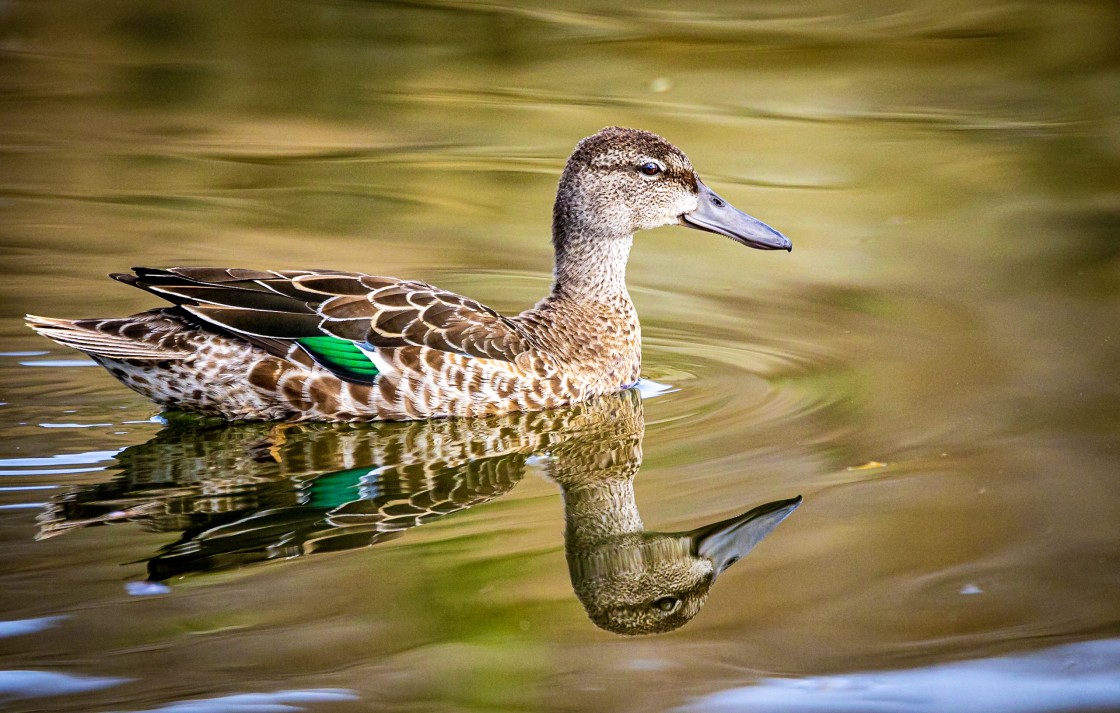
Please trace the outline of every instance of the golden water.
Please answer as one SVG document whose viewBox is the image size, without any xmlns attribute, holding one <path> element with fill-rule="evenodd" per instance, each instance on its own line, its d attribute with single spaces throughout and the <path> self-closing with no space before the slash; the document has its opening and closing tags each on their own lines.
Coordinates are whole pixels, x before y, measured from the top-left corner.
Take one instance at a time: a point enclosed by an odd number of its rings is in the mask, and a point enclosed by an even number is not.
<svg viewBox="0 0 1120 713">
<path fill-rule="evenodd" d="M 747 3 L 400 3 L 7 3 L 0 6 L 0 251 L 0 702 L 18 710 L 141 710 L 244 693 L 313 710 L 639 711 L 718 708 L 720 694 L 791 679 L 819 692 L 815 705 L 774 710 L 840 710 L 843 685 L 867 671 L 935 671 L 1003 657 L 1044 656 L 1014 687 L 1057 681 L 1055 710 L 1120 708 L 1115 684 L 1096 699 L 1074 670 L 1120 633 L 1120 83 L 1120 12 L 1112 2 L 806 2 Z M 510 312 L 529 306 L 549 287 L 551 195 L 564 160 L 577 139 L 611 123 L 653 129 L 682 147 L 715 191 L 792 238 L 792 254 L 754 252 L 712 235 L 672 227 L 637 236 L 628 279 L 643 322 L 645 376 L 673 390 L 644 402 L 635 499 L 648 532 L 686 531 L 800 493 L 805 502 L 749 556 L 722 575 L 694 620 L 664 636 L 622 637 L 595 627 L 574 592 L 566 556 L 563 487 L 538 464 L 497 458 L 495 481 L 474 474 L 485 500 L 368 546 L 301 556 L 274 541 L 168 582 L 166 594 L 136 595 L 148 561 L 194 526 L 302 505 L 327 474 L 376 464 L 377 428 L 300 430 L 171 428 L 150 420 L 156 410 L 101 371 L 24 329 L 21 315 L 118 316 L 155 306 L 154 298 L 103 277 L 133 265 L 207 264 L 270 268 L 333 267 L 428 280 Z M 901 711 L 946 708 L 946 688 L 935 686 Z M 404 448 L 436 481 L 458 464 L 427 460 Z M 409 442 L 445 438 L 440 427 L 411 427 Z M 538 437 L 540 427 L 472 438 Z M 1120 655 L 1094 660 L 1120 679 Z M 31 691 L 31 672 L 60 675 Z M 404 477 L 397 496 L 423 490 Z"/>
</svg>

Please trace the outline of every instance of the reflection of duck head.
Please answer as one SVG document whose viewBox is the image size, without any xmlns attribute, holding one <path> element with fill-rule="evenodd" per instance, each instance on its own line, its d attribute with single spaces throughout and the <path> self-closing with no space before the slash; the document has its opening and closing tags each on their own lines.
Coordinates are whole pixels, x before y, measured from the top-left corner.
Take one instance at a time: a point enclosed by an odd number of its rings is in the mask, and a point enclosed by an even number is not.
<svg viewBox="0 0 1120 713">
<path fill-rule="evenodd" d="M 585 424 L 583 437 L 560 444 L 549 452 L 552 458 L 550 474 L 564 489 L 566 528 L 566 553 L 573 587 L 592 621 L 602 629 L 622 634 L 651 634 L 672 631 L 692 619 L 704 605 L 715 578 L 751 550 L 801 503 L 801 497 L 764 504 L 741 515 L 685 532 L 669 533 L 645 532 L 636 504 L 632 480 L 641 466 L 644 425 L 640 400 L 621 400 L 607 417 Z"/>
<path fill-rule="evenodd" d="M 701 610 L 716 577 L 746 554 L 800 504 L 801 497 L 764 504 L 734 518 L 681 533 L 623 532 L 595 539 L 584 539 L 572 531 L 581 529 L 568 518 L 567 554 L 573 586 L 592 621 L 602 628 L 619 634 L 650 634 L 671 631 L 688 622 Z"/>
</svg>

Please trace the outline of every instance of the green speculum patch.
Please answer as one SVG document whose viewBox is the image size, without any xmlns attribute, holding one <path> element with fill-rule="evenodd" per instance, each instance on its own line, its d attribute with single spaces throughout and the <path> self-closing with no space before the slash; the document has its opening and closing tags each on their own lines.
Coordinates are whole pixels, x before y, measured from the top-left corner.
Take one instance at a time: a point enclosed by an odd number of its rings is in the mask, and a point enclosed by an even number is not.
<svg viewBox="0 0 1120 713">
<path fill-rule="evenodd" d="M 343 378 L 363 383 L 371 383 L 379 371 L 370 359 L 368 354 L 351 341 L 329 336 L 317 336 L 297 339 L 297 343 L 321 365 Z"/>
</svg>

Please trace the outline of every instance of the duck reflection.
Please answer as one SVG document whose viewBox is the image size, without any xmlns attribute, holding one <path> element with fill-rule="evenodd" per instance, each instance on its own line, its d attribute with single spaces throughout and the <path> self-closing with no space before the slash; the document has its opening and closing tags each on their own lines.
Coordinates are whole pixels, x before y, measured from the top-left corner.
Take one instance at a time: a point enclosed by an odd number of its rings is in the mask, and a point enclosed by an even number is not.
<svg viewBox="0 0 1120 713">
<path fill-rule="evenodd" d="M 582 420 L 580 437 L 557 444 L 550 453 L 550 473 L 563 490 L 566 522 L 565 549 L 573 588 L 592 621 L 602 629 L 627 635 L 661 633 L 677 629 L 699 613 L 717 576 L 745 555 L 801 504 L 801 497 L 767 503 L 735 517 L 684 532 L 646 532 L 636 504 L 633 480 L 641 466 L 644 423 L 640 401 L 620 401 L 609 413 Z"/>
<path fill-rule="evenodd" d="M 747 553 L 801 503 L 800 497 L 768 503 L 735 517 L 684 532 L 645 532 L 634 497 L 634 477 L 641 466 L 644 425 L 640 396 L 632 390 L 565 409 L 481 419 L 369 424 L 359 426 L 311 425 L 174 426 L 116 456 L 121 472 L 108 482 L 74 489 L 54 499 L 39 518 L 41 539 L 86 526 L 132 521 L 154 531 L 180 531 L 181 537 L 147 561 L 150 581 L 262 561 L 367 546 L 395 537 L 410 528 L 486 502 L 509 492 L 531 468 L 539 468 L 563 490 L 566 523 L 565 548 L 573 588 L 592 621 L 603 629 L 622 634 L 649 634 L 676 629 L 698 613 L 718 575 Z"/>
</svg>

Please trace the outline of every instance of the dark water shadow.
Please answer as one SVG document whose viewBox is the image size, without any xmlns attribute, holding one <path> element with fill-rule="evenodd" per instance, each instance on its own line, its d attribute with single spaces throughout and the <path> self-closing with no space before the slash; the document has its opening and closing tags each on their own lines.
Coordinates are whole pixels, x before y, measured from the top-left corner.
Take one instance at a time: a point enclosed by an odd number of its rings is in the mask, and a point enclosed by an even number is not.
<svg viewBox="0 0 1120 713">
<path fill-rule="evenodd" d="M 253 424 L 229 427 L 190 421 L 167 428 L 145 443 L 125 449 L 117 457 L 120 473 L 107 482 L 74 488 L 53 499 L 39 518 L 39 540 L 90 526 L 136 521 L 148 530 L 183 534 L 146 561 L 150 583 L 268 560 L 370 546 L 399 536 L 411 528 L 487 502 L 510 492 L 530 469 L 536 469 L 562 488 L 565 511 L 565 548 L 573 589 L 596 626 L 621 634 L 663 633 L 680 627 L 700 611 L 717 576 L 751 550 L 801 503 L 801 496 L 759 505 L 737 516 L 682 532 L 651 532 L 644 528 L 635 500 L 634 479 L 640 468 L 645 427 L 640 396 L 634 390 L 567 409 L 482 419 L 357 425 Z"/>
</svg>

